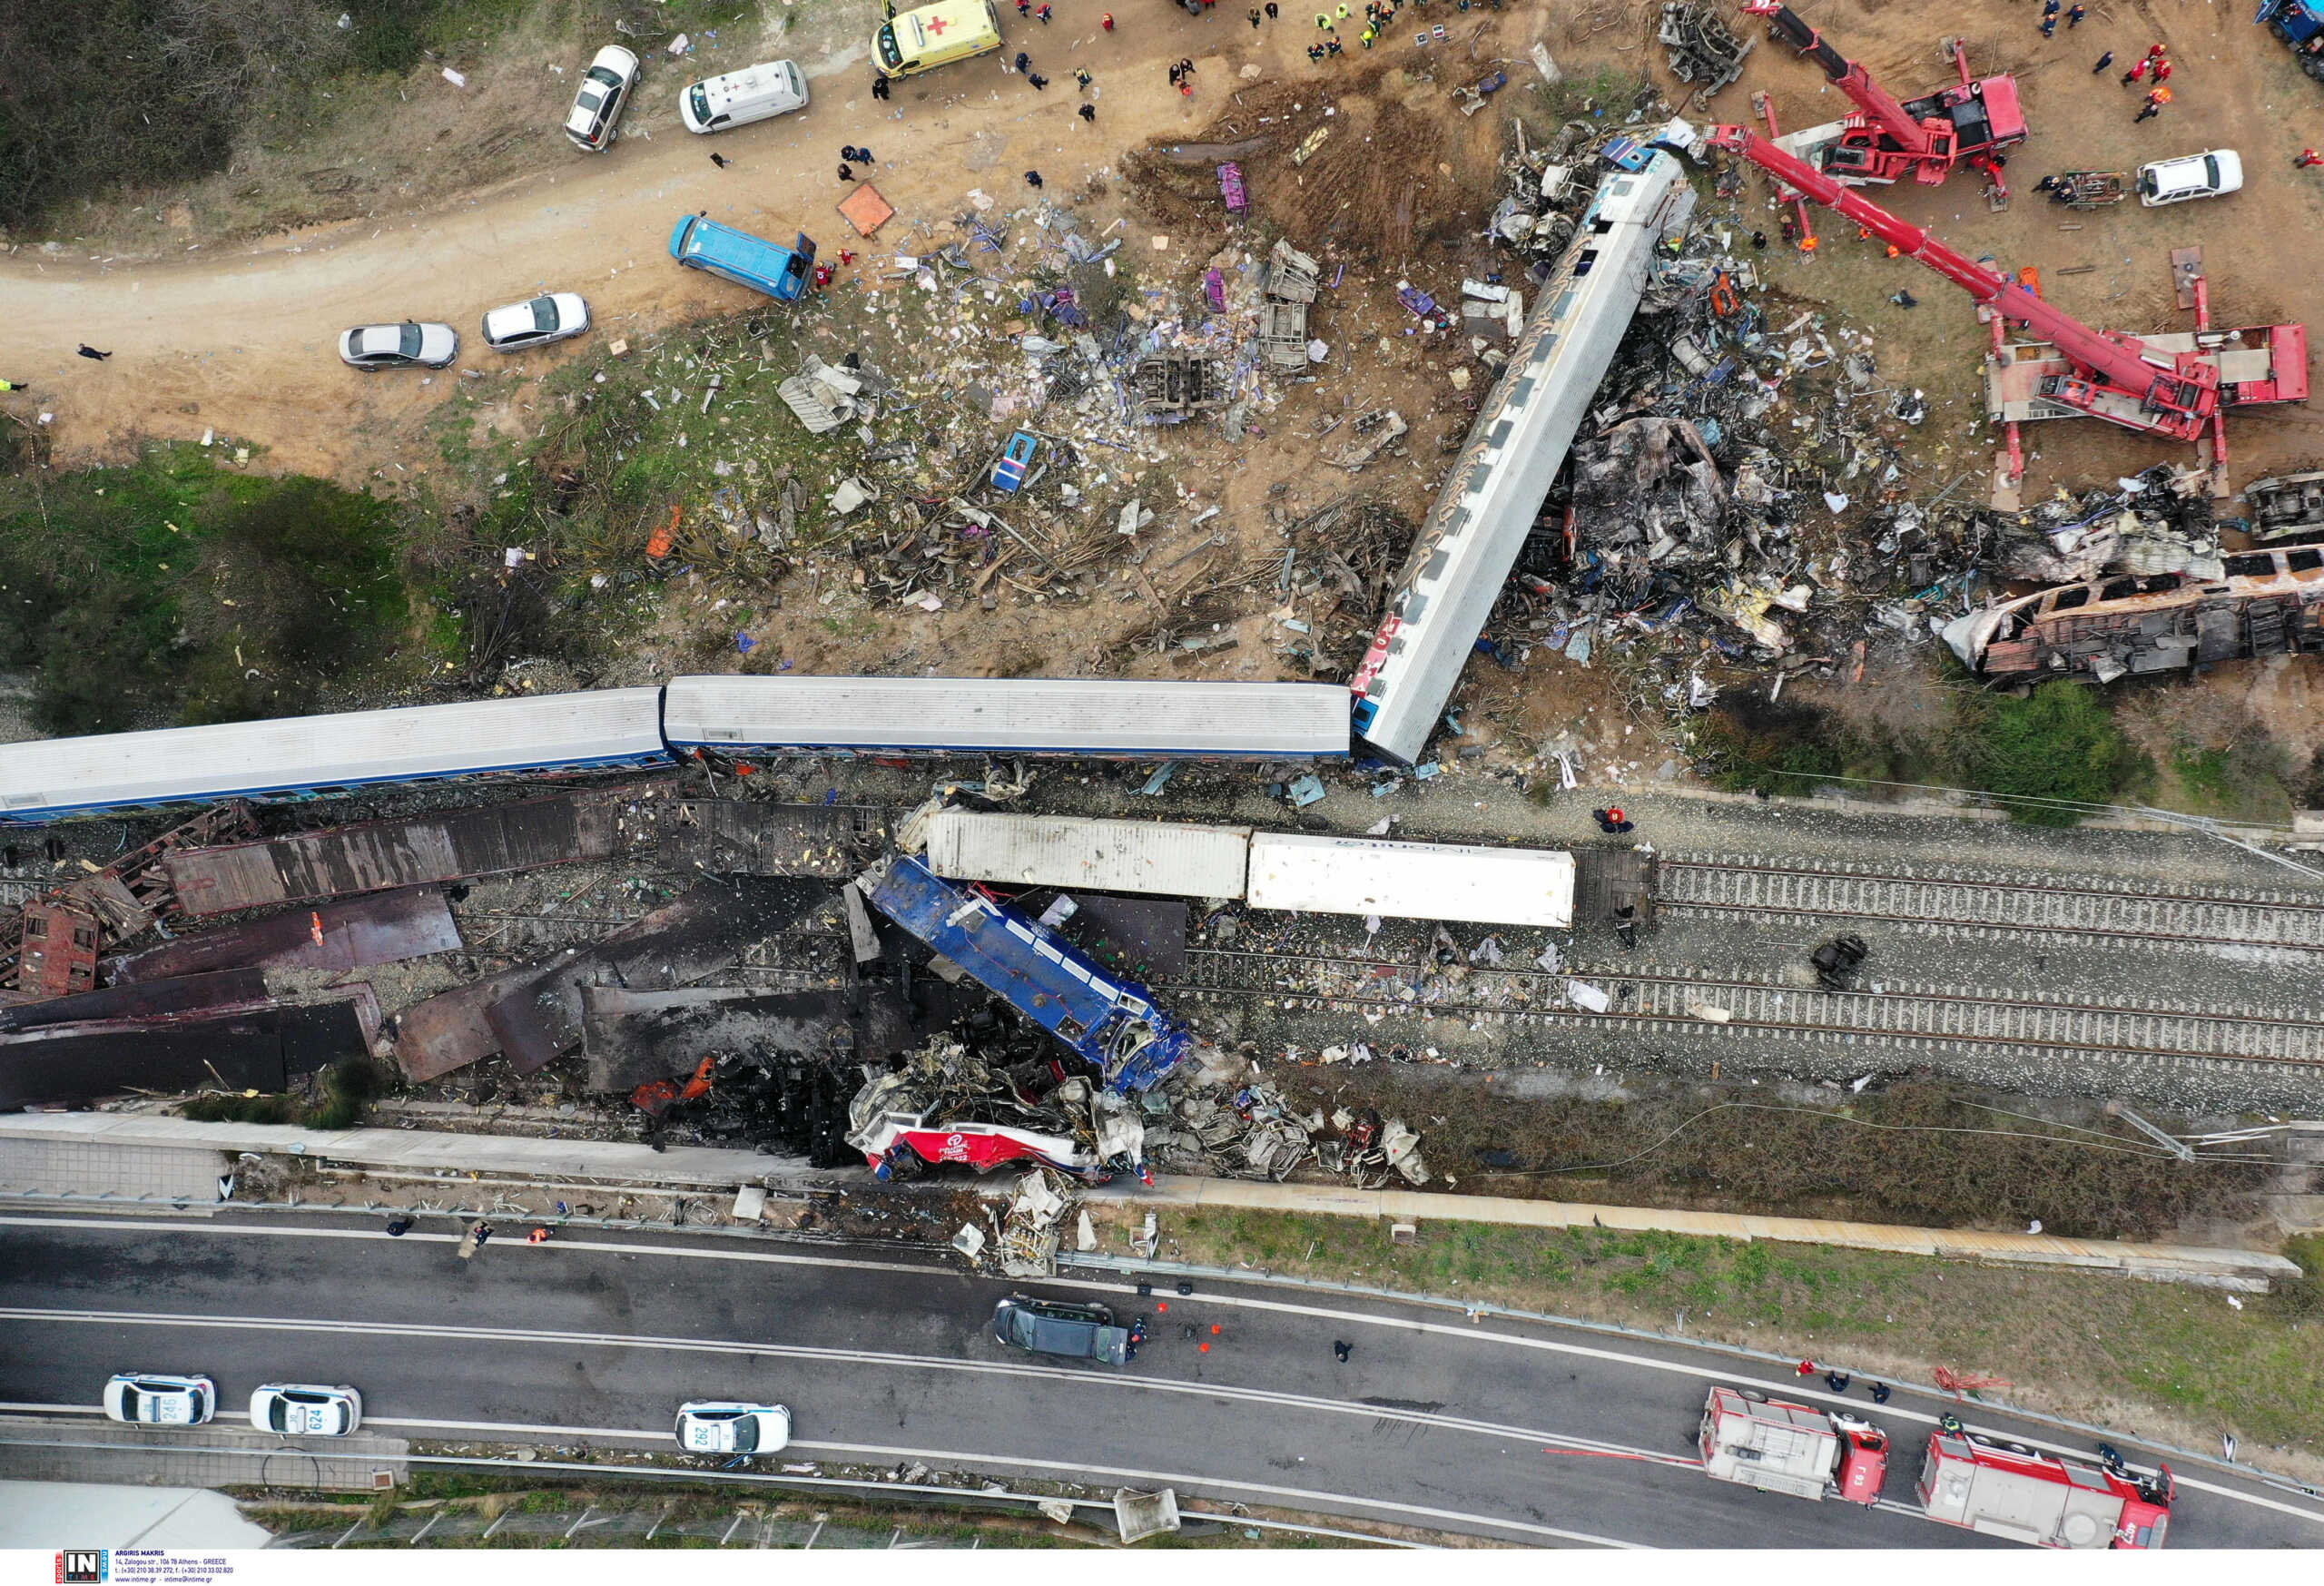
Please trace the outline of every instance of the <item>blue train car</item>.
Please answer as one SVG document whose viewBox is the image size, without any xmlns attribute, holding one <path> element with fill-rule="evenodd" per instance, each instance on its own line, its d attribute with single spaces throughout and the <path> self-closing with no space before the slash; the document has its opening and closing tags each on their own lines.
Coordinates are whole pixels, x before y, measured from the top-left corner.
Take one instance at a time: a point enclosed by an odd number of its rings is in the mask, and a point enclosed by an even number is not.
<svg viewBox="0 0 2324 1586">
<path fill-rule="evenodd" d="M 900 856 L 866 876 L 867 896 L 873 906 L 1053 1034 L 1099 1071 L 1107 1088 L 1127 1093 L 1142 1092 L 1164 1077 L 1194 1045 L 1194 1035 L 1155 1008 L 1142 987 L 1118 980 L 1040 925 L 978 893 L 957 887 L 933 874 L 917 858 Z"/>
</svg>

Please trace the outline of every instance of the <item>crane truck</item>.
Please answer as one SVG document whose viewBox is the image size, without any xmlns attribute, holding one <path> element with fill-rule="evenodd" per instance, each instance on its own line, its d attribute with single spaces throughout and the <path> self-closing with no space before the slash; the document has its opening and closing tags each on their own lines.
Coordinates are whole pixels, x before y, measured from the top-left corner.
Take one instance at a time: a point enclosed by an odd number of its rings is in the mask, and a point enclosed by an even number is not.
<svg viewBox="0 0 2324 1586">
<path fill-rule="evenodd" d="M 2163 1546 L 2176 1483 L 2167 1464 L 2150 1475 L 2133 1473 L 2111 1453 L 2095 1462 L 2040 1452 L 2026 1444 L 1968 1431 L 1948 1414 L 1928 1443 L 1914 1494 L 1920 1512 L 1934 1521 L 2031 1545 L 2068 1550 L 2155 1550 Z M 1714 1384 L 1709 1391 L 1698 1438 L 1706 1474 L 1719 1481 L 1817 1501 L 1835 1497 L 1870 1507 L 1880 1502 L 1890 1443 L 1882 1428 L 1839 1410 L 1827 1411 L 1775 1398 L 1756 1390 Z"/>
<path fill-rule="evenodd" d="M 1744 12 L 1768 18 L 1772 33 L 1817 63 L 1830 82 L 1859 107 L 1846 119 L 1791 134 L 1781 142 L 1833 180 L 1852 184 L 1890 184 L 1907 175 L 1924 185 L 1937 185 L 1963 163 L 1989 175 L 2000 202 L 2008 193 L 2000 165 L 1993 157 L 2024 142 L 2029 131 L 2014 77 L 2005 74 L 1976 80 L 1970 74 L 1965 47 L 1956 41 L 1950 48 L 1960 81 L 1908 102 L 1899 102 L 1874 80 L 1865 66 L 1844 56 L 1781 0 L 1750 0 Z"/>
<path fill-rule="evenodd" d="M 2024 461 L 2016 426 L 2025 420 L 2084 415 L 2185 443 L 2210 442 L 2215 483 L 2223 488 L 2227 451 L 2224 419 L 2229 407 L 2305 402 L 2309 391 L 2306 328 L 2299 323 L 2227 330 L 2212 329 L 2200 264 L 2182 265 L 2181 284 L 2196 312 L 2195 331 L 2146 336 L 2092 329 L 2048 303 L 2019 279 L 1967 257 L 1742 125 L 1721 125 L 1702 139 L 1709 146 L 1739 154 L 1803 196 L 1856 222 L 1900 254 L 1933 270 L 1966 291 L 1988 319 L 1994 347 L 1987 362 L 1987 415 L 2007 427 L 2006 472 L 2011 485 L 2023 478 Z M 2004 322 L 2024 325 L 2035 339 L 2030 343 L 2004 341 Z M 1666 142 L 1693 131 L 1675 126 L 1664 133 Z"/>
</svg>

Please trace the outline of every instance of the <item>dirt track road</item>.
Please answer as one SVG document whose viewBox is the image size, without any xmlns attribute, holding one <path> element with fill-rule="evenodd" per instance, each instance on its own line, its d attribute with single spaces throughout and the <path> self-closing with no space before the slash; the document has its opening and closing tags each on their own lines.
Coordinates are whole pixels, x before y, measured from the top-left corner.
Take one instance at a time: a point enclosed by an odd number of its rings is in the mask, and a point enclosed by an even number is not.
<svg viewBox="0 0 2324 1586">
<path fill-rule="evenodd" d="M 218 436 L 265 448 L 263 467 L 359 479 L 423 453 L 410 446 L 419 420 L 471 370 L 500 374 L 513 362 L 481 347 L 476 327 L 484 310 L 546 290 L 576 290 L 589 300 L 601 335 L 531 356 L 530 367 L 601 351 L 605 340 L 763 299 L 671 263 L 665 241 L 675 220 L 696 210 L 782 241 L 803 228 L 831 258 L 857 241 L 832 207 L 845 192 L 835 175 L 840 145 L 868 144 L 881 159 L 868 175 L 899 212 L 872 245 L 888 253 L 904 246 L 918 218 L 950 218 L 974 187 L 1015 202 L 1027 168 L 1040 168 L 1053 193 L 1108 164 L 1127 144 L 1214 114 L 1246 57 L 1306 64 L 1288 22 L 1256 34 L 1223 10 L 1199 21 L 1155 5 L 1111 35 L 1098 33 L 1093 6 L 1080 33 L 1006 20 L 1007 54 L 1028 48 L 1052 84 L 1041 94 L 988 55 L 900 85 L 889 106 L 872 100 L 864 44 L 806 64 L 813 101 L 807 113 L 705 140 L 684 133 L 665 113 L 601 157 L 575 153 L 562 172 L 455 197 L 419 214 L 355 222 L 227 250 L 204 249 L 157 262 L 104 262 L 26 247 L 0 261 L 0 374 L 32 381 L 63 464 L 104 457 L 135 438 Z M 335 339 L 347 325 L 409 317 L 449 321 L 463 334 L 461 360 L 452 370 L 359 373 L 336 361 Z M 1198 95 L 1184 102 L 1166 84 L 1164 64 L 1184 54 L 1200 62 Z M 1076 116 L 1075 64 L 1098 75 L 1099 118 L 1093 130 Z M 684 77 L 665 64 L 646 84 L 665 98 Z M 102 364 L 75 357 L 81 340 L 116 354 Z M 706 158 L 714 148 L 735 163 L 722 172 Z"/>
</svg>

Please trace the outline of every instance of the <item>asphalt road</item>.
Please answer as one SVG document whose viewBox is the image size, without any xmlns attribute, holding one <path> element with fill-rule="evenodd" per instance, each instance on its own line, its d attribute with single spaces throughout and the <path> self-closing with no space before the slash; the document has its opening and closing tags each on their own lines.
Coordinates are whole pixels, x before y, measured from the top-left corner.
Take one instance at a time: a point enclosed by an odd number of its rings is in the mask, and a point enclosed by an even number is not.
<svg viewBox="0 0 2324 1586">
<path fill-rule="evenodd" d="M 1146 1309 L 1155 1337 L 1127 1371 L 1051 1364 L 1003 1349 L 988 1334 L 991 1304 L 1009 1287 L 881 1249 L 631 1235 L 575 1235 L 535 1248 L 506 1235 L 464 1265 L 444 1234 L 390 1240 L 367 1224 L 11 1217 L 0 1218 L 0 1399 L 9 1406 L 94 1406 L 104 1377 L 122 1368 L 209 1372 L 230 1415 L 261 1380 L 350 1381 L 365 1394 L 368 1426 L 422 1440 L 650 1446 L 665 1440 L 675 1404 L 689 1397 L 771 1397 L 792 1406 L 798 1457 L 881 1465 L 916 1458 L 943 1468 L 1177 1486 L 1186 1492 L 1549 1545 L 1977 1547 L 1997 1544 L 1922 1520 L 1909 1507 L 1918 1449 L 1937 1407 L 1902 1394 L 1876 1414 L 1898 1443 L 1881 1509 L 1785 1500 L 1708 1482 L 1691 1463 L 1692 1432 L 1708 1380 L 1739 1381 L 1818 1399 L 1712 1353 L 1371 1303 L 1252 1288 L 1141 1298 L 1101 1284 L 1041 1286 Z M 2324 1546 L 2324 1510 L 2203 1472 L 2182 1487 L 2171 1542 L 2181 1546 Z M 2039 1429 L 1994 1420 L 1994 1427 L 2039 1441 Z M 1334 1359 L 1334 1338 L 1354 1344 L 1345 1365 Z"/>
</svg>

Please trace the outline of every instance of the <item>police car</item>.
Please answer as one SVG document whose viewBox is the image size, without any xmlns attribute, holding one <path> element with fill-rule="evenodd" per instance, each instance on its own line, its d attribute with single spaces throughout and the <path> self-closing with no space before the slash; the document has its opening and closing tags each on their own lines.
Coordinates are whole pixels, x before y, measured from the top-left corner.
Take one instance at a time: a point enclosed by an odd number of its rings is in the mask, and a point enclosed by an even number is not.
<svg viewBox="0 0 2324 1586">
<path fill-rule="evenodd" d="M 760 1405 L 736 1402 L 690 1402 L 681 1405 L 675 1419 L 675 1436 L 686 1453 L 709 1455 L 754 1455 L 777 1453 L 789 1444 L 792 1414 L 783 1405 Z"/>
<path fill-rule="evenodd" d="M 269 1383 L 253 1391 L 250 1404 L 250 1420 L 255 1430 L 289 1435 L 342 1436 L 354 1433 L 360 1422 L 361 1396 L 353 1387 Z"/>
<path fill-rule="evenodd" d="M 160 1374 L 120 1374 L 108 1380 L 103 1395 L 103 1411 L 111 1420 L 132 1423 L 192 1426 L 210 1422 L 218 1401 L 214 1384 L 208 1376 Z"/>
</svg>

